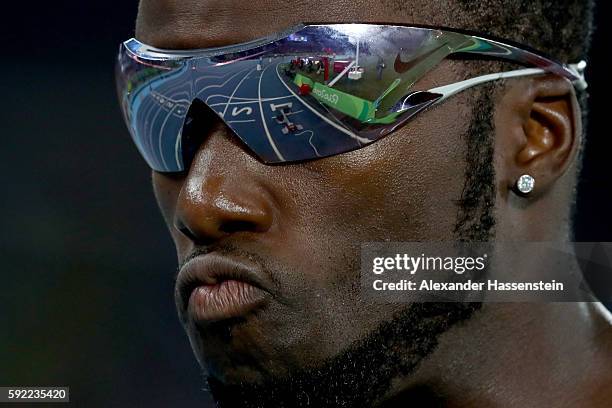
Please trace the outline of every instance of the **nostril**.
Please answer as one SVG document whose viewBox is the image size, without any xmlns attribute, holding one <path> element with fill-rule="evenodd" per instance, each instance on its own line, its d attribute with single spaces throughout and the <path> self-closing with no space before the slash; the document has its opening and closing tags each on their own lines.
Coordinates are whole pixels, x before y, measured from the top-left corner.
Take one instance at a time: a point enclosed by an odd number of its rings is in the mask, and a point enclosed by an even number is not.
<svg viewBox="0 0 612 408">
<path fill-rule="evenodd" d="M 223 235 L 241 232 L 262 232 L 266 230 L 267 226 L 257 220 L 239 219 L 218 219 L 205 221 L 203 217 L 198 217 L 199 223 L 193 224 L 191 228 L 187 225 L 181 222 L 175 223 L 175 227 L 180 233 L 193 242 L 202 245 L 207 245 L 212 243 Z"/>
<path fill-rule="evenodd" d="M 192 241 L 197 241 L 197 237 L 196 236 L 190 229 L 185 226 L 175 226 L 180 232 Z"/>
<path fill-rule="evenodd" d="M 214 238 L 206 235 L 194 233 L 192 230 L 186 227 L 177 227 L 178 230 L 186 237 L 195 244 L 203 246 L 207 246 L 213 244 L 215 240 Z"/>
<path fill-rule="evenodd" d="M 226 233 L 245 232 L 255 232 L 259 230 L 258 224 L 257 223 L 245 220 L 228 220 L 220 225 L 219 230 Z"/>
<path fill-rule="evenodd" d="M 192 174 L 184 184 L 178 196 L 174 218 L 174 228 L 186 238 L 195 243 L 213 242 L 237 233 L 264 233 L 272 226 L 273 218 L 272 208 L 269 201 L 262 193 L 245 189 L 242 183 L 229 183 L 214 177 L 210 177 L 199 180 Z"/>
</svg>

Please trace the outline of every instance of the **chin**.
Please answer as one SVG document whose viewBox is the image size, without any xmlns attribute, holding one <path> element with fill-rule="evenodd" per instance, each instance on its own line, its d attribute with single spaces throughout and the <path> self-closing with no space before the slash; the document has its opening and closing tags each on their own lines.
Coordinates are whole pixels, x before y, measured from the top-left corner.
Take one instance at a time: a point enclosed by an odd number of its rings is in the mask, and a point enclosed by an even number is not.
<svg viewBox="0 0 612 408">
<path fill-rule="evenodd" d="M 242 383 L 248 383 L 257 384 L 263 382 L 266 378 L 282 376 L 290 370 L 288 363 L 291 354 L 281 346 L 282 340 L 278 337 L 269 337 L 265 335 L 266 331 L 250 320 L 236 322 L 221 322 L 201 328 L 193 326 L 187 328 L 189 339 L 195 355 L 205 375 L 213 378 L 223 385 L 234 385 Z"/>
</svg>

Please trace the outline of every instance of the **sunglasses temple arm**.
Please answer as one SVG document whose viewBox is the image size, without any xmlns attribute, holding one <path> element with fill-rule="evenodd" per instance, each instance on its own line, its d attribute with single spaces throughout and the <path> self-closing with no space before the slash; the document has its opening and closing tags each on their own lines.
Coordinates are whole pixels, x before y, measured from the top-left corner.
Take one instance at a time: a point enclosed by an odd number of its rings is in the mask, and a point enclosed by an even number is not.
<svg viewBox="0 0 612 408">
<path fill-rule="evenodd" d="M 573 85 L 574 84 L 578 90 L 582 91 L 587 90 L 588 84 L 585 78 L 585 71 L 588 63 L 584 60 L 582 60 L 577 63 L 568 65 L 569 70 L 575 75 L 577 79 L 573 81 Z"/>
<path fill-rule="evenodd" d="M 575 64 L 563 64 L 548 58 L 536 52 L 520 48 L 514 45 L 507 44 L 491 39 L 475 36 L 468 36 L 472 41 L 467 41 L 465 46 L 454 49 L 452 53 L 465 53 L 489 56 L 529 66 L 542 68 L 549 72 L 569 79 L 579 91 L 586 89 L 586 82 L 584 78 L 584 71 L 586 67 L 586 61 L 580 61 Z"/>
<path fill-rule="evenodd" d="M 439 103 L 448 98 L 471 87 L 496 80 L 544 74 L 546 70 L 538 68 L 528 68 L 485 75 L 454 83 L 447 85 L 429 89 L 428 92 L 439 94 L 443 96 L 435 103 Z M 572 82 L 580 90 L 586 89 L 586 82 L 584 78 L 583 73 L 586 63 L 582 60 L 579 64 L 570 64 L 569 67 L 575 74 L 578 79 Z"/>
<path fill-rule="evenodd" d="M 485 83 L 501 79 L 504 79 L 542 74 L 546 72 L 542 69 L 536 68 L 529 68 L 484 75 L 454 83 L 430 89 L 427 91 L 429 92 L 441 94 L 443 96 L 436 102 L 439 103 L 456 94 L 472 87 Z"/>
</svg>

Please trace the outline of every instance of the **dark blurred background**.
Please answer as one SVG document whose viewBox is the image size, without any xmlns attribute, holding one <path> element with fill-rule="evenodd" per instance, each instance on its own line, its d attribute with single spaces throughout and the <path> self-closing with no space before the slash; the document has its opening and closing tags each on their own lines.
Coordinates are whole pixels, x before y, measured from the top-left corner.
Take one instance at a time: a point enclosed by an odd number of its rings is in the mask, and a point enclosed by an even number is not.
<svg viewBox="0 0 612 408">
<path fill-rule="evenodd" d="M 3 43 L 0 70 L 2 148 L 0 154 L 2 200 L 0 204 L 0 255 L 2 263 L 2 288 L 0 295 L 0 385 L 70 385 L 73 406 L 141 406 L 145 407 L 204 406 L 207 401 L 195 360 L 175 314 L 172 296 L 175 256 L 172 243 L 159 216 L 151 190 L 149 172 L 132 145 L 120 117 L 114 92 L 113 63 L 119 42 L 133 35 L 137 4 L 134 0 L 94 2 L 72 1 L 25 3 L 3 14 Z M 609 211 L 612 195 L 608 159 L 612 145 L 605 123 L 607 105 L 603 86 L 607 84 L 610 28 L 606 20 L 611 16 L 609 3 L 602 2 L 597 13 L 598 26 L 588 73 L 591 97 L 591 116 L 583 176 L 579 192 L 577 234 L 578 241 L 612 241 L 612 223 Z"/>
</svg>

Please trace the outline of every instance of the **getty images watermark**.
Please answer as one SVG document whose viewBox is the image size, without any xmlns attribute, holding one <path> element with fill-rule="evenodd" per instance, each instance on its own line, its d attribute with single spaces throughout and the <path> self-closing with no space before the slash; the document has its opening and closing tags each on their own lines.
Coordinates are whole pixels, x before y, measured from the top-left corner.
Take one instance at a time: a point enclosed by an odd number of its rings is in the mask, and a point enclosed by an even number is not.
<svg viewBox="0 0 612 408">
<path fill-rule="evenodd" d="M 612 243 L 558 243 L 546 242 L 480 243 L 442 242 L 429 243 L 419 242 L 401 243 L 368 243 L 362 245 L 361 260 L 361 287 L 366 296 L 385 302 L 470 301 L 509 302 L 586 301 L 603 300 L 612 300 Z"/>
</svg>

